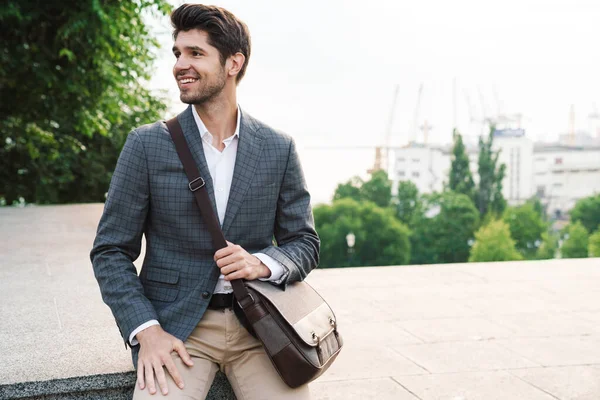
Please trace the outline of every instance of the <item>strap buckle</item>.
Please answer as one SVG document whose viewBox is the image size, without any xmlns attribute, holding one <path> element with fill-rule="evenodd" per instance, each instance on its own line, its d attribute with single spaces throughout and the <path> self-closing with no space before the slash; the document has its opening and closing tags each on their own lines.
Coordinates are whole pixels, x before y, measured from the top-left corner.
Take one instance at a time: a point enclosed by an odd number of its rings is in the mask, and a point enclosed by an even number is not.
<svg viewBox="0 0 600 400">
<path fill-rule="evenodd" d="M 195 179 L 188 184 L 189 189 L 193 192 L 200 189 L 205 186 L 205 182 L 202 177 L 199 177 Z M 198 185 L 193 187 L 198 181 L 202 182 Z"/>
<path fill-rule="evenodd" d="M 243 309 L 244 309 L 251 304 L 255 303 L 255 300 L 251 293 L 248 293 L 248 295 L 246 298 L 239 300 L 237 300 L 239 306 Z M 250 302 L 246 301 L 250 298 Z"/>
</svg>

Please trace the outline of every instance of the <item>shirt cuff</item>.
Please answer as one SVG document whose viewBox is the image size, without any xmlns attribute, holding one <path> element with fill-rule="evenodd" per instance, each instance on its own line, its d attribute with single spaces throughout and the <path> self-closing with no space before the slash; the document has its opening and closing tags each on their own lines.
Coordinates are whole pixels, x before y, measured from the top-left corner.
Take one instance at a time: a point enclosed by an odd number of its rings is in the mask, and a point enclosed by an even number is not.
<svg viewBox="0 0 600 400">
<path fill-rule="evenodd" d="M 259 278 L 259 280 L 273 282 L 278 283 L 284 275 L 286 271 L 285 267 L 281 263 L 269 256 L 263 253 L 254 253 L 253 255 L 257 257 L 263 263 L 268 267 L 271 272 L 270 276 L 266 278 Z"/>
<path fill-rule="evenodd" d="M 156 320 L 151 320 L 144 323 L 134 330 L 131 334 L 129 338 L 129 342 L 131 346 L 135 346 L 139 343 L 137 339 L 135 337 L 138 333 L 147 328 L 154 325 L 159 325 L 159 322 Z"/>
</svg>

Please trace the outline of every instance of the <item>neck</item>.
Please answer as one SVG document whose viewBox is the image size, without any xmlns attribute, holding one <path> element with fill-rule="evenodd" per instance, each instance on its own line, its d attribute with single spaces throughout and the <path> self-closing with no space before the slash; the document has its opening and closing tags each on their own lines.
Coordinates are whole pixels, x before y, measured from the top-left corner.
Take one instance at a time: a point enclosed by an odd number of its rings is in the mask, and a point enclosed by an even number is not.
<svg viewBox="0 0 600 400">
<path fill-rule="evenodd" d="M 231 96 L 220 96 L 212 101 L 206 103 L 193 105 L 206 127 L 213 137 L 214 142 L 219 143 L 231 136 L 235 133 L 237 121 L 237 102 L 235 93 Z"/>
</svg>

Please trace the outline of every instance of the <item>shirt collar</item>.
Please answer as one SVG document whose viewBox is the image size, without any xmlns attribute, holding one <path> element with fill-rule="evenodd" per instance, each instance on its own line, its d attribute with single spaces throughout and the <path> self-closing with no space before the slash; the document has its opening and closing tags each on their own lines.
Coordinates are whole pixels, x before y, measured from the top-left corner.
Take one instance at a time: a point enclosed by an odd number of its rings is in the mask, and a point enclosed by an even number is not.
<svg viewBox="0 0 600 400">
<path fill-rule="evenodd" d="M 194 119 L 196 123 L 201 136 L 203 139 L 207 133 L 211 135 L 205 125 L 201 119 L 194 106 L 192 104 L 192 111 Z M 237 115 L 236 128 L 232 136 L 224 140 L 224 142 L 230 142 L 233 138 L 237 137 L 239 139 L 241 112 L 239 105 L 237 107 Z"/>
</svg>

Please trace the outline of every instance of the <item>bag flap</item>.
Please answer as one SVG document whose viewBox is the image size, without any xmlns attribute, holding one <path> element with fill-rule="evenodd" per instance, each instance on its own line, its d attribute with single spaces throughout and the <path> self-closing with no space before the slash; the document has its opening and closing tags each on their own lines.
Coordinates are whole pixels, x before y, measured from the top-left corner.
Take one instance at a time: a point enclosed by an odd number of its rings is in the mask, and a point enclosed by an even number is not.
<svg viewBox="0 0 600 400">
<path fill-rule="evenodd" d="M 261 294 L 263 300 L 267 302 L 278 311 L 291 327 L 296 331 L 298 335 L 307 345 L 316 346 L 319 340 L 329 335 L 335 328 L 336 320 L 333 311 L 320 295 L 306 282 L 298 282 L 288 285 L 285 291 L 278 287 L 267 282 L 255 280 L 244 282 L 247 286 Z"/>
</svg>

